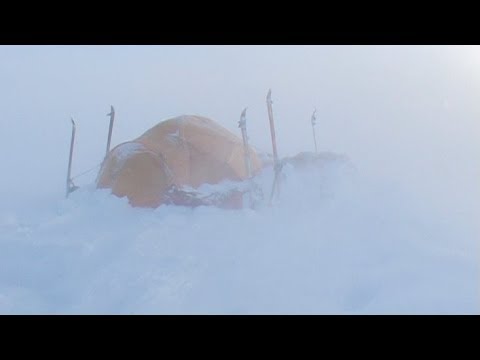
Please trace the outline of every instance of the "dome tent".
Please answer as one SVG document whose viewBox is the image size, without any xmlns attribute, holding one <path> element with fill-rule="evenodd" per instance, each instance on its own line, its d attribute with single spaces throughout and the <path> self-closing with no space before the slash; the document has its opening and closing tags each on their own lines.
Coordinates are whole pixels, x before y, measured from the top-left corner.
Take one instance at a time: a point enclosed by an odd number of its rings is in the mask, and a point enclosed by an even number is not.
<svg viewBox="0 0 480 360">
<path fill-rule="evenodd" d="M 195 196 L 195 189 L 204 184 L 217 184 L 226 180 L 241 181 L 247 178 L 244 160 L 244 147 L 241 139 L 210 119 L 199 116 L 185 115 L 161 122 L 136 139 L 119 145 L 110 151 L 103 162 L 97 178 L 97 188 L 110 188 L 116 196 L 127 197 L 131 205 L 141 207 L 157 207 L 162 204 L 171 203 L 179 205 L 191 205 L 212 204 L 224 207 L 242 207 L 242 191 L 232 191 L 214 200 Z M 255 151 L 249 146 L 252 174 L 258 173 L 262 166 L 262 162 Z"/>
</svg>

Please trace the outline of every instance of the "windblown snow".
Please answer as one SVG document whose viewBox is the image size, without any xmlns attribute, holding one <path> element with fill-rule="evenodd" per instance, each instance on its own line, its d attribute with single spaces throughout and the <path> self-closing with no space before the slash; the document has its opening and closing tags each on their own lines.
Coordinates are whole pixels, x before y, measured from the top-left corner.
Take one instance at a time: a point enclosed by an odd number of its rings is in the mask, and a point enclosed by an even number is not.
<svg viewBox="0 0 480 360">
<path fill-rule="evenodd" d="M 479 313 L 479 281 L 478 243 L 474 227 L 462 226 L 453 229 L 446 223 L 418 210 L 413 200 L 387 188 L 366 186 L 365 180 L 345 162 L 332 161 L 322 167 L 298 171 L 286 165 L 279 200 L 273 207 L 263 206 L 255 210 L 224 210 L 211 207 L 188 208 L 163 205 L 156 210 L 131 208 L 125 200 L 113 196 L 107 191 L 85 187 L 72 194 L 68 200 L 59 199 L 37 205 L 29 214 L 2 212 L 0 219 L 0 313 L 186 314 L 329 313 L 341 314 L 402 313 Z M 271 170 L 266 170 L 256 181 L 265 190 L 269 189 L 272 179 Z M 463 240 L 457 243 L 454 238 L 460 234 Z"/>
</svg>

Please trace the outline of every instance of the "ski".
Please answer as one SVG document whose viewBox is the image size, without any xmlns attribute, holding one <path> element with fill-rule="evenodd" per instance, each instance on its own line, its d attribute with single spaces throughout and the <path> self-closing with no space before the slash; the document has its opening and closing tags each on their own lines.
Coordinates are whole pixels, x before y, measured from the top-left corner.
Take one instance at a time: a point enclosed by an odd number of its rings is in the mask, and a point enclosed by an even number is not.
<svg viewBox="0 0 480 360">
<path fill-rule="evenodd" d="M 243 142 L 244 152 L 244 156 L 245 166 L 247 177 L 249 180 L 251 177 L 251 162 L 249 148 L 248 143 L 248 139 L 246 127 L 246 112 L 247 108 L 246 108 L 242 111 L 241 115 L 240 120 L 238 124 L 241 130 Z"/>
<path fill-rule="evenodd" d="M 267 96 L 267 106 L 269 119 L 271 136 L 273 152 L 274 162 L 275 165 L 279 164 L 278 163 L 278 159 L 276 143 L 276 139 L 274 123 L 272 107 L 271 93 L 271 89 L 269 89 Z"/>
<path fill-rule="evenodd" d="M 315 109 L 312 115 L 311 120 L 312 129 L 314 142 L 315 148 L 315 153 L 319 152 L 317 150 L 316 134 L 315 132 L 316 118 L 316 109 Z"/>
<path fill-rule="evenodd" d="M 66 183 L 66 197 L 68 198 L 69 194 L 78 188 L 74 184 L 71 178 L 71 172 L 73 153 L 75 137 L 76 127 L 74 120 L 71 117 L 72 129 L 71 138 L 70 149 L 68 167 Z"/>
<path fill-rule="evenodd" d="M 111 112 L 105 116 L 110 116 L 110 120 L 108 136 L 106 150 L 106 155 L 104 156 L 107 156 L 110 150 L 111 137 L 112 135 L 114 121 L 115 113 L 115 111 L 113 106 L 111 106 Z"/>
<path fill-rule="evenodd" d="M 271 192 L 269 201 L 269 205 L 271 205 L 274 197 L 275 191 L 279 192 L 279 180 L 278 180 L 280 169 L 280 164 L 278 158 L 277 148 L 273 114 L 272 105 L 273 103 L 271 99 L 271 89 L 269 89 L 266 100 L 267 100 L 267 106 L 269 119 L 271 136 L 273 153 L 274 163 L 274 179 Z"/>
<path fill-rule="evenodd" d="M 249 187 L 248 196 L 249 204 L 251 208 L 254 206 L 253 201 L 252 193 L 253 189 L 252 178 L 251 163 L 250 152 L 248 142 L 248 138 L 246 126 L 246 115 L 247 107 L 242 111 L 238 125 L 241 130 L 243 142 L 244 152 L 244 157 L 245 167 L 247 178 L 248 183 L 249 181 Z"/>
</svg>

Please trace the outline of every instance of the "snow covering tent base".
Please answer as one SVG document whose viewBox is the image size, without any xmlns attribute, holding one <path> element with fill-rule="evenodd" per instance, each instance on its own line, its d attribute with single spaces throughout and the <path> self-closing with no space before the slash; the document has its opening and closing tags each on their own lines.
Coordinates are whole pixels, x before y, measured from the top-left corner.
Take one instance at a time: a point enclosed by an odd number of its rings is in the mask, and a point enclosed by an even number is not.
<svg viewBox="0 0 480 360">
<path fill-rule="evenodd" d="M 120 197 L 127 197 L 131 205 L 141 207 L 157 207 L 162 204 L 191 205 L 215 205 L 228 208 L 237 208 L 242 206 L 242 191 L 230 191 L 222 195 L 200 198 L 195 195 L 195 189 L 204 184 L 217 184 L 226 180 L 241 181 L 247 178 L 244 160 L 244 147 L 241 139 L 209 118 L 197 116 L 185 115 L 161 122 L 133 141 L 122 143 L 111 150 L 104 160 L 97 178 L 97 188 L 110 188 L 114 194 Z M 262 163 L 256 152 L 249 147 L 252 171 L 255 175 L 262 167 Z"/>
</svg>

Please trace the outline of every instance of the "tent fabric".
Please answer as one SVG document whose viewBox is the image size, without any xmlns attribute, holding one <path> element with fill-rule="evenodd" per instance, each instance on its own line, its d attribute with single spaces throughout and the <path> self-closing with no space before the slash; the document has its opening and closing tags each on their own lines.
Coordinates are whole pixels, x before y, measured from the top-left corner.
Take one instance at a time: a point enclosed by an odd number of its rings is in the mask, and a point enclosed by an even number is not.
<svg viewBox="0 0 480 360">
<path fill-rule="evenodd" d="M 123 143 L 113 148 L 104 160 L 97 179 L 97 188 L 112 188 L 112 193 L 120 197 L 127 196 L 132 206 L 147 207 L 156 207 L 164 203 L 178 203 L 174 200 L 186 197 L 167 198 L 172 189 L 197 188 L 203 184 L 217 184 L 225 180 L 241 181 L 247 178 L 244 160 L 244 147 L 241 139 L 212 120 L 201 116 L 185 115 L 164 121 L 153 127 L 135 140 Z M 262 163 L 256 152 L 250 146 L 249 150 L 253 175 L 262 168 Z M 234 203 L 238 206 L 238 194 L 232 196 L 237 199 Z"/>
</svg>

